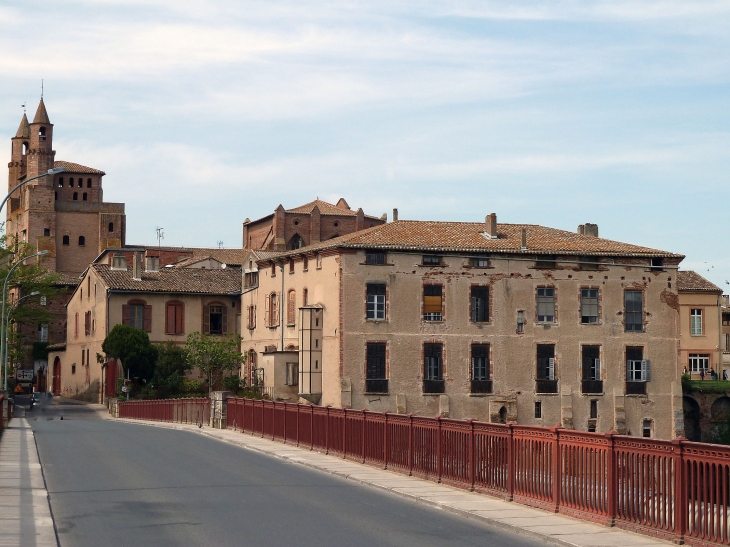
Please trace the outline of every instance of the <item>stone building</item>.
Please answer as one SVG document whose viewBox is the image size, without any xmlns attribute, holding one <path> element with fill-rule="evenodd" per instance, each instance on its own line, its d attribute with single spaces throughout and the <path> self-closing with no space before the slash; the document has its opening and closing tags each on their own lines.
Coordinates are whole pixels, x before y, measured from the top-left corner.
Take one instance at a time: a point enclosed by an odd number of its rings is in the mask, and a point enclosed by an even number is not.
<svg viewBox="0 0 730 547">
<path fill-rule="evenodd" d="M 240 312 L 241 274 L 239 269 L 157 268 L 154 260 L 145 268 L 142 253 L 135 253 L 129 263 L 121 253 L 110 263 L 92 263 L 83 274 L 67 305 L 69 327 L 66 343 L 51 346 L 49 361 L 52 365 L 52 379 L 50 389 L 56 394 L 98 402 L 116 393 L 116 380 L 122 373 L 122 368 L 97 362 L 97 354 L 103 354 L 102 343 L 111 329 L 118 324 L 126 324 L 145 330 L 153 343 L 173 342 L 184 345 L 188 334 L 195 332 L 223 335 L 240 332 Z"/>
<path fill-rule="evenodd" d="M 605 432 L 610 430 L 667 439 L 683 434 L 682 395 L 679 374 L 679 312 L 677 272 L 682 255 L 599 238 L 596 225 L 581 225 L 579 234 L 530 224 L 497 224 L 494 213 L 484 223 L 396 221 L 309 246 L 244 261 L 242 347 L 276 397 L 290 400 L 305 399 L 319 404 L 403 413 L 554 426 Z"/>
<path fill-rule="evenodd" d="M 276 251 L 299 248 L 386 223 L 388 216 L 377 217 L 365 215 L 362 209 L 352 211 L 344 198 L 340 198 L 336 206 L 318 199 L 293 209 L 285 210 L 282 205 L 278 206 L 272 214 L 253 221 L 246 219 L 243 225 L 243 247 L 249 249 L 272 250 Z"/>
<path fill-rule="evenodd" d="M 20 325 L 21 346 L 30 347 L 35 342 L 59 343 L 65 340 L 66 317 L 64 304 L 78 282 L 78 277 L 102 250 L 110 246 L 117 247 L 125 245 L 125 204 L 104 202 L 102 185 L 103 171 L 68 161 L 56 160 L 53 148 L 54 127 L 50 120 L 42 98 L 31 123 L 24 114 L 17 132 L 11 140 L 11 159 L 9 166 L 8 192 L 23 181 L 46 172 L 52 168 L 64 167 L 66 171 L 57 175 L 36 179 L 13 194 L 6 207 L 6 224 L 7 244 L 12 245 L 14 241 L 28 242 L 40 251 L 49 251 L 41 263 L 44 268 L 59 274 L 59 293 L 47 302 L 47 310 L 54 316 L 49 325 Z M 22 367 L 30 367 L 33 361 L 29 351 L 26 361 L 18 364 Z M 35 362 L 36 371 L 47 368 L 44 359 Z M 11 291 L 10 301 L 21 296 Z"/>
</svg>

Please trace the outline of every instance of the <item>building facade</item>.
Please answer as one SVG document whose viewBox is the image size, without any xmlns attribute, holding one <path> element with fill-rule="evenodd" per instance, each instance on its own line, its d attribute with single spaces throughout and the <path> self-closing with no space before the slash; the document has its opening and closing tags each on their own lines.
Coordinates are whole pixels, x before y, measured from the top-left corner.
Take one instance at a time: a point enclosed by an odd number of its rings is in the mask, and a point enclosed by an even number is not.
<svg viewBox="0 0 730 547">
<path fill-rule="evenodd" d="M 255 276 L 245 270 L 242 301 L 244 350 L 255 367 L 265 369 L 263 380 L 274 389 L 276 398 L 295 400 L 299 397 L 323 405 L 540 425 L 556 425 L 583 430 L 620 432 L 668 439 L 683 433 L 682 397 L 678 364 L 680 319 L 676 269 L 683 256 L 599 238 L 595 225 L 582 225 L 577 234 L 533 225 L 497 224 L 493 214 L 483 223 L 455 223 L 396 221 L 315 245 L 258 259 Z"/>
</svg>

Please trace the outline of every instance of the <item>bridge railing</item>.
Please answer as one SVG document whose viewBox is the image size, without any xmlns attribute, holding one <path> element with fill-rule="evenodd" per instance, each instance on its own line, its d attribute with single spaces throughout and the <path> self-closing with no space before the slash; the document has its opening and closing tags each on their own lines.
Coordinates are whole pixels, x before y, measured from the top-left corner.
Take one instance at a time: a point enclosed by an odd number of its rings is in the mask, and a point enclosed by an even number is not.
<svg viewBox="0 0 730 547">
<path fill-rule="evenodd" d="M 209 398 L 183 398 L 179 399 L 123 401 L 118 404 L 119 418 L 127 418 L 190 424 L 209 424 L 211 407 Z"/>
</svg>

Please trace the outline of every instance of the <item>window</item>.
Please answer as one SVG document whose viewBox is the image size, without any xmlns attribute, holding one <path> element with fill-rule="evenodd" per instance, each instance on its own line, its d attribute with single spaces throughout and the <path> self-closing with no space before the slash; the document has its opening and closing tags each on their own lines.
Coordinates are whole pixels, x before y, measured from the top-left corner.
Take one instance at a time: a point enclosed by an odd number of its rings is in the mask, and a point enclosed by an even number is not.
<svg viewBox="0 0 730 547">
<path fill-rule="evenodd" d="M 295 290 L 289 290 L 287 294 L 287 325 L 295 325 L 296 319 L 296 295 Z"/>
<path fill-rule="evenodd" d="M 308 304 L 308 290 L 309 289 L 305 288 L 303 290 L 303 299 L 302 297 L 303 306 L 307 306 Z"/>
<path fill-rule="evenodd" d="M 601 379 L 600 370 L 600 346 L 594 345 L 590 345 L 588 346 L 582 346 L 582 379 L 586 381 L 593 381 Z"/>
<path fill-rule="evenodd" d="M 644 419 L 642 423 L 642 436 L 646 438 L 651 438 L 652 426 L 653 425 L 652 420 L 648 419 Z"/>
<path fill-rule="evenodd" d="M 597 419 L 598 417 L 598 400 L 590 400 L 590 404 L 589 419 Z"/>
<path fill-rule="evenodd" d="M 722 313 L 722 325 L 725 326 L 730 326 L 730 313 Z"/>
<path fill-rule="evenodd" d="M 293 258 L 290 258 L 288 261 L 289 269 L 289 273 L 294 273 L 295 269 L 295 266 Z"/>
<path fill-rule="evenodd" d="M 556 255 L 543 255 L 538 257 L 537 257 L 535 265 L 537 269 L 556 269 Z"/>
<path fill-rule="evenodd" d="M 442 257 L 435 255 L 424 255 L 422 259 L 422 264 L 425 266 L 440 266 L 442 261 Z"/>
<path fill-rule="evenodd" d="M 42 126 L 42 127 L 39 128 L 39 133 L 40 141 L 45 141 L 46 139 L 46 128 Z"/>
<path fill-rule="evenodd" d="M 316 256 L 316 267 L 317 269 L 321 269 L 322 267 L 322 258 L 321 254 L 317 253 Z"/>
<path fill-rule="evenodd" d="M 537 322 L 555 322 L 555 288 L 537 288 Z"/>
<path fill-rule="evenodd" d="M 141 329 L 148 333 L 151 332 L 151 328 L 152 310 L 151 306 L 146 305 L 144 301 L 131 301 L 122 307 L 123 323 L 130 326 Z"/>
<path fill-rule="evenodd" d="M 643 298 L 642 291 L 628 290 L 630 291 L 625 291 L 625 332 L 643 332 Z"/>
<path fill-rule="evenodd" d="M 48 342 L 48 324 L 43 323 L 38 325 L 38 336 L 37 341 L 40 342 Z"/>
<path fill-rule="evenodd" d="M 275 327 L 279 325 L 279 302 L 278 295 L 275 291 L 265 296 L 265 323 L 267 327 Z"/>
<path fill-rule="evenodd" d="M 76 370 L 76 365 L 77 364 L 73 363 L 71 369 L 72 374 L 75 374 Z"/>
<path fill-rule="evenodd" d="M 74 192 L 73 195 L 73 200 L 78 200 L 78 192 Z"/>
<path fill-rule="evenodd" d="M 49 237 L 51 234 L 51 230 L 48 228 L 44 228 L 44 234 L 43 232 L 44 237 Z"/>
<path fill-rule="evenodd" d="M 489 344 L 471 344 L 472 363 L 471 372 L 472 380 L 485 381 L 490 379 L 490 373 Z"/>
<path fill-rule="evenodd" d="M 247 307 L 247 329 L 256 329 L 256 305 L 252 305 Z"/>
<path fill-rule="evenodd" d="M 224 323 L 224 318 L 226 315 L 224 305 L 207 305 L 208 311 L 207 315 L 208 319 L 207 330 L 209 334 L 225 334 Z"/>
<path fill-rule="evenodd" d="M 79 334 L 79 314 L 77 311 L 75 314 L 75 320 L 74 337 L 77 338 L 78 338 Z"/>
<path fill-rule="evenodd" d="M 82 195 L 82 199 L 83 201 L 87 201 L 88 195 L 85 191 Z"/>
<path fill-rule="evenodd" d="M 91 334 L 91 311 L 87 311 L 84 315 L 85 315 L 84 320 L 84 325 L 85 335 L 88 336 Z"/>
<path fill-rule="evenodd" d="M 517 333 L 524 333 L 524 326 L 525 322 L 524 317 L 524 311 L 522 310 L 518 310 L 517 313 Z"/>
<path fill-rule="evenodd" d="M 307 256 L 303 256 L 302 258 L 303 264 L 303 271 L 307 271 L 308 269 L 308 258 Z"/>
<path fill-rule="evenodd" d="M 651 269 L 654 270 L 659 271 L 663 271 L 663 258 L 657 257 L 651 259 Z"/>
<path fill-rule="evenodd" d="M 257 287 L 259 279 L 258 271 L 254 271 L 250 272 L 246 272 L 244 275 L 244 288 L 250 288 Z"/>
<path fill-rule="evenodd" d="M 598 257 L 590 256 L 582 256 L 579 261 L 581 270 L 590 270 L 588 271 L 596 270 L 600 269 Z"/>
<path fill-rule="evenodd" d="M 423 393 L 444 393 L 443 370 L 443 358 L 442 360 L 443 345 L 439 343 L 426 343 L 424 346 L 424 378 Z"/>
<path fill-rule="evenodd" d="M 367 285 L 367 295 L 366 318 L 369 320 L 385 320 L 386 316 L 386 284 L 379 284 L 371 283 Z"/>
<path fill-rule="evenodd" d="M 83 236 L 79 236 L 78 241 L 78 245 L 81 246 L 85 246 L 85 237 Z"/>
<path fill-rule="evenodd" d="M 534 405 L 534 416 L 537 420 L 542 418 L 542 405 L 541 401 L 536 401 Z"/>
<path fill-rule="evenodd" d="M 276 264 L 273 260 L 271 263 L 271 277 L 275 277 L 276 275 Z"/>
<path fill-rule="evenodd" d="M 470 259 L 470 266 L 473 268 L 489 268 L 489 258 L 485 257 L 475 257 Z"/>
<path fill-rule="evenodd" d="M 74 187 L 74 179 L 72 176 L 69 180 L 69 187 Z"/>
<path fill-rule="evenodd" d="M 551 344 L 537 344 L 537 378 L 541 380 L 555 380 L 555 361 L 554 357 L 555 353 L 555 346 Z"/>
<path fill-rule="evenodd" d="M 294 363 L 288 362 L 286 365 L 286 372 L 285 385 L 292 386 L 298 386 L 298 363 Z"/>
<path fill-rule="evenodd" d="M 108 224 L 108 232 L 113 232 L 114 230 L 114 224 L 115 223 L 111 222 L 109 223 Z"/>
<path fill-rule="evenodd" d="M 627 376 L 627 382 L 647 382 L 650 378 L 650 361 L 643 359 L 643 347 L 627 347 L 626 350 Z"/>
<path fill-rule="evenodd" d="M 89 177 L 87 180 L 87 188 L 91 188 L 92 186 L 92 181 Z"/>
<path fill-rule="evenodd" d="M 386 372 L 386 344 L 382 342 L 368 342 L 366 345 L 366 392 L 373 393 L 388 393 L 388 382 Z"/>
<path fill-rule="evenodd" d="M 691 309 L 690 321 L 691 333 L 692 336 L 698 336 L 702 335 L 702 309 Z"/>
<path fill-rule="evenodd" d="M 595 324 L 599 323 L 599 312 L 598 289 L 589 289 L 581 289 L 581 323 L 586 324 Z"/>
<path fill-rule="evenodd" d="M 372 251 L 366 251 L 366 264 L 371 265 L 386 265 L 386 260 L 385 253 Z"/>
<path fill-rule="evenodd" d="M 699 373 L 702 371 L 708 372 L 707 371 L 710 367 L 710 354 L 689 354 L 689 367 L 690 373 Z"/>
<path fill-rule="evenodd" d="M 424 285 L 423 291 L 424 321 L 442 321 L 442 285 Z"/>
<path fill-rule="evenodd" d="M 183 302 L 173 301 L 166 303 L 166 315 L 165 330 L 166 334 L 184 334 L 184 307 Z"/>
<path fill-rule="evenodd" d="M 64 178 L 62 177 L 61 176 L 58 180 L 58 186 L 59 188 L 63 188 L 64 186 Z"/>
<path fill-rule="evenodd" d="M 489 287 L 479 286 L 471 286 L 471 322 L 489 322 Z"/>
</svg>

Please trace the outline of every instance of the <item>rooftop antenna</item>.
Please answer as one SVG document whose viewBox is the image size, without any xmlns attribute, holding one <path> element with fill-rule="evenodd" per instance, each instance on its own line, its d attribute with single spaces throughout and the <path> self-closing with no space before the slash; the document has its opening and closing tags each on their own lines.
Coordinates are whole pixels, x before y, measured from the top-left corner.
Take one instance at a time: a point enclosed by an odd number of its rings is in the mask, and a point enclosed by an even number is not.
<svg viewBox="0 0 730 547">
<path fill-rule="evenodd" d="M 43 99 L 44 91 L 44 81 L 42 78 L 41 93 L 41 100 Z"/>
<path fill-rule="evenodd" d="M 218 247 L 220 250 L 223 246 L 223 242 L 224 241 L 220 240 L 218 242 L 217 240 Z"/>
<path fill-rule="evenodd" d="M 158 244 L 158 259 L 162 258 L 161 257 L 161 240 L 164 239 L 164 231 L 163 233 L 164 228 L 160 227 L 157 227 L 156 229 Z"/>
</svg>

